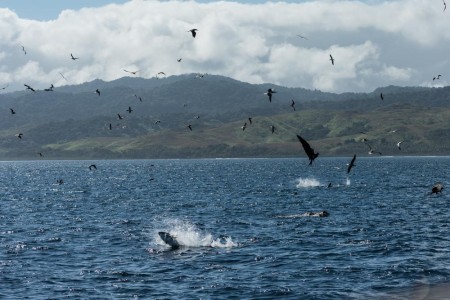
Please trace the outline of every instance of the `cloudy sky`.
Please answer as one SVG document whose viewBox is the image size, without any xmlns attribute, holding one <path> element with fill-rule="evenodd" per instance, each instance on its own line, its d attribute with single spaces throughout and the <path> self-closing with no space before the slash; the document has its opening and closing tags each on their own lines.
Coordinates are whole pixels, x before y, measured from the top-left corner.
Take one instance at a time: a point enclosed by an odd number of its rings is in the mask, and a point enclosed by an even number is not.
<svg viewBox="0 0 450 300">
<path fill-rule="evenodd" d="M 56 86 L 81 83 L 96 79 L 111 80 L 126 76 L 154 77 L 160 70 L 169 75 L 189 73 L 202 73 L 217 74 L 252 83 L 271 83 L 291 87 L 301 87 L 333 92 L 370 92 L 378 87 L 390 85 L 411 86 L 445 86 L 450 80 L 450 6 L 445 12 L 443 0 L 400 0 L 390 1 L 368 0 L 341 1 L 335 0 L 286 1 L 223 1 L 85 0 L 62 1 L 58 0 L 0 0 L 0 88 L 8 86 L 3 92 L 23 89 L 24 82 L 38 89 L 48 88 L 52 82 Z M 188 31 L 192 28 L 198 29 L 195 40 Z M 139 71 L 136 75 L 127 74 L 124 70 Z M 329 59 L 330 54 L 335 58 L 335 66 Z M 432 79 L 439 74 L 443 75 L 438 81 Z M 80 59 L 71 60 L 70 53 Z"/>
</svg>

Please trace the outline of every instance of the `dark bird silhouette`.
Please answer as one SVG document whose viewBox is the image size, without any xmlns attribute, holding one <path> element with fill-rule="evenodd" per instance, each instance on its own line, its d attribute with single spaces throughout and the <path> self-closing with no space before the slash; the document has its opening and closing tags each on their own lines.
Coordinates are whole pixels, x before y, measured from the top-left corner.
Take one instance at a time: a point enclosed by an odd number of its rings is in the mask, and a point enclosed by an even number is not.
<svg viewBox="0 0 450 300">
<path fill-rule="evenodd" d="M 330 55 L 330 60 L 332 64 L 333 65 L 334 65 L 334 61 L 335 61 L 332 55 L 330 53 L 329 57 Z"/>
<path fill-rule="evenodd" d="M 304 36 L 297 34 L 297 36 L 303 39 L 307 40 L 309 39 Z"/>
<path fill-rule="evenodd" d="M 7 84 L 7 85 L 1 88 L 1 90 L 5 90 L 8 86 L 9 88 L 9 84 Z"/>
<path fill-rule="evenodd" d="M 401 150 L 401 144 L 405 141 L 401 141 L 396 144 L 398 149 Z"/>
<path fill-rule="evenodd" d="M 125 118 L 118 113 L 117 115 L 119 120 L 123 120 L 121 119 Z"/>
<path fill-rule="evenodd" d="M 99 89 L 95 89 L 97 90 L 95 91 L 98 96 L 102 95 L 101 94 L 101 93 Z"/>
<path fill-rule="evenodd" d="M 194 29 L 196 28 L 188 30 L 188 32 L 191 32 L 193 38 L 197 37 L 196 36 L 196 31 L 198 31 L 198 29 Z"/>
<path fill-rule="evenodd" d="M 192 127 L 189 123 L 189 125 L 187 125 L 187 129 L 188 127 L 192 132 Z"/>
<path fill-rule="evenodd" d="M 95 164 L 91 164 L 88 168 L 90 169 L 88 170 L 97 170 L 97 168 Z"/>
<path fill-rule="evenodd" d="M 156 125 L 161 123 L 160 119 L 159 121 L 158 119 L 157 122 L 156 120 L 154 124 Z"/>
<path fill-rule="evenodd" d="M 48 92 L 49 91 L 53 91 L 54 87 L 54 86 L 52 83 L 51 86 L 48 88 L 47 88 L 43 90 Z"/>
<path fill-rule="evenodd" d="M 78 58 L 80 57 L 74 57 L 72 53 L 69 55 L 71 55 L 71 59 L 74 60 L 80 59 Z"/>
<path fill-rule="evenodd" d="M 443 0 L 443 4 L 444 6 L 443 13 L 446 9 L 446 4 L 445 0 Z"/>
<path fill-rule="evenodd" d="M 441 193 L 444 188 L 445 187 L 441 184 L 443 183 L 435 183 L 432 188 L 431 194 L 436 193 L 434 194 Z"/>
<path fill-rule="evenodd" d="M 353 166 L 355 166 L 354 161 L 355 163 L 356 158 L 356 154 L 355 153 L 350 163 L 348 164 L 347 173 L 351 173 L 350 172 Z"/>
<path fill-rule="evenodd" d="M 22 139 L 23 135 L 22 133 L 18 133 L 14 135 L 20 139 Z"/>
<path fill-rule="evenodd" d="M 205 74 L 199 73 L 196 75 L 196 78 L 203 78 Z"/>
<path fill-rule="evenodd" d="M 247 126 L 247 122 L 246 121 L 242 127 L 241 127 L 244 132 Z"/>
<path fill-rule="evenodd" d="M 32 91 L 32 92 L 36 92 L 36 90 L 30 86 L 26 84 L 23 85 L 27 88 L 25 89 L 28 89 Z"/>
<path fill-rule="evenodd" d="M 433 81 L 437 79 L 439 80 L 442 75 L 438 74 L 437 76 L 433 77 Z"/>
<path fill-rule="evenodd" d="M 380 99 L 383 100 L 384 100 L 384 96 L 383 93 L 380 93 Z"/>
<path fill-rule="evenodd" d="M 316 159 L 318 157 L 319 153 L 314 153 L 314 149 L 310 147 L 309 143 L 301 137 L 302 136 L 297 135 L 298 139 L 301 143 L 305 152 L 307 155 L 310 161 L 309 165 L 311 165 L 315 158 Z"/>
<path fill-rule="evenodd" d="M 182 58 L 177 59 L 178 62 L 181 62 L 182 60 Z"/>
<path fill-rule="evenodd" d="M 253 118 L 249 117 L 248 118 L 250 125 L 252 124 L 252 119 Z"/>
<path fill-rule="evenodd" d="M 44 157 L 43 153 L 41 152 L 36 153 L 41 157 Z"/>
<path fill-rule="evenodd" d="M 13 110 L 15 109 L 10 108 L 10 109 L 11 114 L 15 114 L 17 113 Z"/>
<path fill-rule="evenodd" d="M 113 124 L 109 123 L 109 130 L 112 130 L 112 125 Z"/>
<path fill-rule="evenodd" d="M 263 93 L 266 94 L 268 96 L 269 100 L 270 103 L 272 100 L 272 95 L 277 92 L 275 91 L 270 88 L 266 91 L 268 92 Z"/>
<path fill-rule="evenodd" d="M 142 98 L 136 94 L 134 94 L 134 97 L 137 99 L 141 102 L 142 102 Z"/>
<path fill-rule="evenodd" d="M 62 185 L 64 183 L 63 179 L 58 179 L 57 182 L 57 184 Z"/>
<path fill-rule="evenodd" d="M 291 101 L 291 106 L 295 112 L 296 109 L 295 108 L 295 103 L 293 99 L 291 100 L 292 102 Z"/>
<path fill-rule="evenodd" d="M 166 76 L 167 75 L 163 72 L 159 72 L 156 74 L 156 78 L 159 79 L 159 76 L 157 75 L 162 75 Z"/>
<path fill-rule="evenodd" d="M 140 70 L 134 71 L 130 71 L 128 70 L 124 69 L 122 70 L 133 75 L 136 75 L 139 71 Z"/>
<path fill-rule="evenodd" d="M 24 53 L 25 56 L 27 53 L 25 47 L 22 45 L 21 44 L 22 50 Z"/>
<path fill-rule="evenodd" d="M 131 113 L 133 111 L 130 106 L 129 106 L 127 110 L 125 110 L 129 113 Z"/>
<path fill-rule="evenodd" d="M 276 128 L 274 127 L 276 126 L 270 125 L 271 133 L 274 134 Z"/>
</svg>

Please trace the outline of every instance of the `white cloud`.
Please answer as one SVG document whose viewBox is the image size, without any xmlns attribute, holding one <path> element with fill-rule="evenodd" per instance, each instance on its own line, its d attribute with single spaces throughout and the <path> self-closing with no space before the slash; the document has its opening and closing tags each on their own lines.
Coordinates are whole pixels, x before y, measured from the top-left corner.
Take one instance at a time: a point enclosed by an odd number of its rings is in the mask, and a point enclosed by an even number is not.
<svg viewBox="0 0 450 300">
<path fill-rule="evenodd" d="M 450 49 L 450 20 L 440 4 L 424 0 L 402 0 L 368 4 L 361 1 L 312 1 L 300 3 L 269 2 L 262 4 L 245 4 L 234 2 L 197 3 L 193 1 L 151 1 L 135 0 L 119 5 L 112 4 L 102 7 L 63 11 L 56 20 L 46 21 L 22 20 L 9 9 L 0 9 L 0 35 L 2 50 L 0 57 L 0 85 L 10 84 L 11 88 L 22 89 L 25 82 L 33 82 L 41 88 L 52 82 L 56 85 L 80 83 L 98 78 L 110 80 L 129 75 L 122 69 L 139 70 L 139 76 L 148 78 L 163 70 L 168 75 L 196 72 L 219 74 L 254 83 L 270 82 L 287 86 L 294 86 L 338 92 L 353 91 L 370 91 L 379 86 L 392 84 L 403 85 L 426 85 L 434 74 L 443 72 L 450 67 L 445 55 Z M 192 28 L 199 29 L 195 40 L 188 31 Z M 329 53 L 336 59 L 335 67 L 329 62 Z M 74 61 L 70 59 L 70 52 L 81 59 Z M 23 54 L 20 44 L 26 47 L 27 55 Z M 60 71 L 67 78 L 68 83 L 59 75 Z M 307 40 L 299 38 L 297 34 L 307 36 Z M 178 58 L 184 58 L 180 64 Z"/>
</svg>

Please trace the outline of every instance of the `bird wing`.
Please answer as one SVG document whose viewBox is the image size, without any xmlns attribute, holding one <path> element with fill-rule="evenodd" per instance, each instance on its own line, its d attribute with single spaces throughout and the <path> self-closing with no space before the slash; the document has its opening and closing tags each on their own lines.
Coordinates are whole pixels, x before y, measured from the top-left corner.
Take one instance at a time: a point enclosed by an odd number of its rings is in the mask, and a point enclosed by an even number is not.
<svg viewBox="0 0 450 300">
<path fill-rule="evenodd" d="M 356 159 L 356 155 L 355 153 L 348 167 L 347 172 L 348 173 L 349 173 L 351 169 L 354 165 L 355 159 Z"/>
<path fill-rule="evenodd" d="M 313 160 L 315 158 L 314 149 L 311 148 L 308 142 L 301 137 L 302 136 L 297 135 L 297 136 L 303 147 L 305 152 L 310 160 Z"/>
</svg>

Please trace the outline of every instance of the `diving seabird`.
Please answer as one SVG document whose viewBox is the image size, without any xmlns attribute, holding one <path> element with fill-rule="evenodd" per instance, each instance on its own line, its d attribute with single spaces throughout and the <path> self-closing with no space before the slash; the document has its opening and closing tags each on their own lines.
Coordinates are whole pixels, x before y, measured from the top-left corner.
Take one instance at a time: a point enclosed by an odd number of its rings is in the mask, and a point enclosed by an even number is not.
<svg viewBox="0 0 450 300">
<path fill-rule="evenodd" d="M 95 164 L 91 164 L 88 168 L 90 169 L 88 170 L 97 170 L 97 168 Z"/>
<path fill-rule="evenodd" d="M 23 85 L 27 88 L 26 89 L 32 90 L 31 91 L 35 92 L 37 91 L 30 86 L 26 84 Z"/>
<path fill-rule="evenodd" d="M 309 165 L 311 165 L 314 160 L 314 159 L 318 157 L 319 153 L 314 153 L 314 149 L 310 147 L 310 146 L 307 141 L 302 138 L 301 136 L 297 135 L 298 138 L 302 145 L 304 150 L 308 157 L 310 161 Z"/>
<path fill-rule="evenodd" d="M 266 91 L 268 92 L 263 93 L 266 94 L 268 96 L 269 100 L 270 103 L 272 99 L 272 95 L 277 92 L 275 91 L 270 88 Z"/>
<path fill-rule="evenodd" d="M 355 153 L 351 161 L 348 165 L 347 173 L 350 173 L 352 167 L 356 165 L 354 163 L 356 159 L 356 155 Z"/>
<path fill-rule="evenodd" d="M 71 55 L 71 59 L 74 60 L 80 59 L 78 58 L 80 57 L 74 57 L 72 53 L 69 55 Z"/>
<path fill-rule="evenodd" d="M 196 31 L 198 31 L 198 29 L 194 29 L 196 28 L 188 30 L 188 32 L 191 32 L 193 38 L 197 37 L 196 36 Z"/>
<path fill-rule="evenodd" d="M 332 55 L 330 53 L 329 57 L 330 55 L 330 60 L 332 63 L 333 66 L 334 64 L 334 59 Z"/>
</svg>

